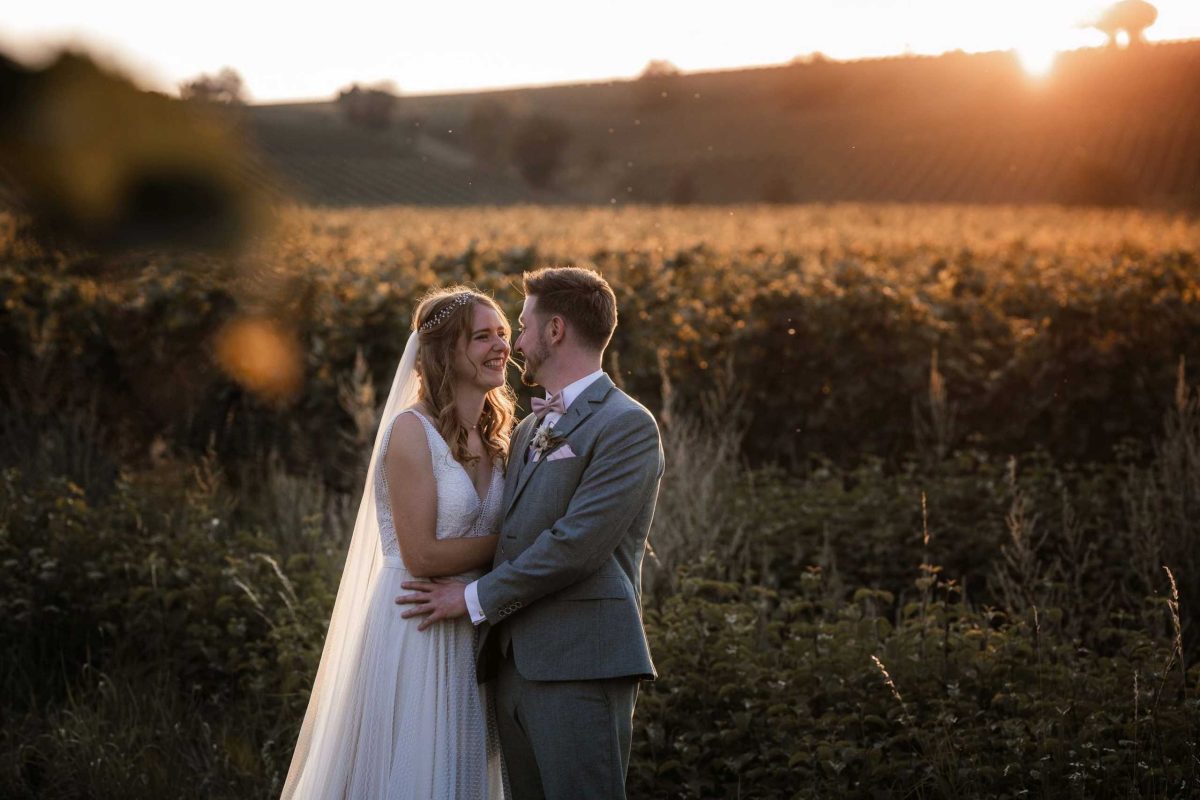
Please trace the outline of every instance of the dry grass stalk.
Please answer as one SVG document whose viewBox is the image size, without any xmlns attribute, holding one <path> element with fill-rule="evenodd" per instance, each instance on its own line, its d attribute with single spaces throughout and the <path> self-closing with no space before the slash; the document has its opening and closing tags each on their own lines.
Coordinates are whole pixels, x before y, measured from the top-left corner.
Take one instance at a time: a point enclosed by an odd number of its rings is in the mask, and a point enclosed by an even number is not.
<svg viewBox="0 0 1200 800">
<path fill-rule="evenodd" d="M 942 461 L 952 448 L 957 434 L 957 407 L 949 401 L 944 377 L 939 368 L 939 351 L 935 347 L 931 354 L 926 402 L 928 410 L 926 415 L 914 399 L 913 420 L 918 446 L 932 457 L 934 461 Z"/>
<path fill-rule="evenodd" d="M 338 378 L 338 394 L 339 404 L 354 422 L 354 433 L 349 436 L 348 446 L 355 452 L 360 452 L 370 447 L 379 423 L 374 385 L 371 374 L 361 348 L 357 348 L 353 370 L 348 378 Z"/>
<path fill-rule="evenodd" d="M 923 545 L 927 550 L 930 540 L 928 521 L 928 510 L 926 493 L 922 490 L 921 495 L 921 503 L 923 526 Z"/>
<path fill-rule="evenodd" d="M 1155 695 L 1154 706 L 1154 712 L 1157 713 L 1158 706 L 1168 678 L 1175 663 L 1179 662 L 1182 678 L 1180 690 L 1181 700 L 1186 691 L 1187 674 L 1183 648 L 1182 629 L 1180 614 L 1180 597 L 1174 574 L 1167 565 L 1162 565 L 1170 584 L 1171 590 L 1166 602 L 1174 633 L 1172 648 L 1162 672 L 1162 677 Z"/>
<path fill-rule="evenodd" d="M 1183 651 L 1182 632 L 1180 613 L 1180 597 L 1175 577 L 1168 566 L 1163 564 L 1162 568 L 1166 573 L 1170 582 L 1171 592 L 1167 603 L 1174 630 L 1174 646 L 1177 653 L 1181 656 Z"/>
<path fill-rule="evenodd" d="M 1038 515 L 1030 510 L 1028 500 L 1018 481 L 1016 458 L 1009 458 L 1007 481 L 1012 498 L 1005 520 L 1009 535 L 1009 541 L 1001 547 L 1002 560 L 995 570 L 995 579 L 999 593 L 1009 611 L 1022 612 L 1038 604 L 1047 605 L 1043 590 L 1046 584 L 1045 576 L 1050 568 L 1041 562 L 1039 554 L 1047 534 L 1037 537 Z"/>
<path fill-rule="evenodd" d="M 889 689 L 901 708 L 902 714 L 902 722 L 907 725 L 911 724 L 912 719 L 905 702 L 895 683 L 884 664 L 876 655 L 872 654 L 871 659 L 883 678 L 885 684 Z"/>
</svg>

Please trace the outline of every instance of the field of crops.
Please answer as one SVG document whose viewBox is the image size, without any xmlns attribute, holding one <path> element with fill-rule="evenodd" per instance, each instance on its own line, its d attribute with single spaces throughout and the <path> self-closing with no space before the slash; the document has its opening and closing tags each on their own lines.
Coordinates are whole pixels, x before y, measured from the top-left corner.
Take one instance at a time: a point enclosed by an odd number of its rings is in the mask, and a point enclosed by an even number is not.
<svg viewBox="0 0 1200 800">
<path fill-rule="evenodd" d="M 646 571 L 646 625 L 661 680 L 643 688 L 636 718 L 631 797 L 1188 797 L 1200 792 L 1199 553 L 1195 547 L 1200 498 L 1200 221 L 1190 216 L 1058 208 L 847 205 L 709 208 L 283 210 L 272 231 L 232 262 L 174 251 L 99 255 L 37 243 L 12 216 L 0 220 L 0 635 L 10 649 L 0 670 L 0 795 L 17 798 L 275 797 L 307 696 L 358 494 L 374 410 L 401 352 L 415 299 L 430 286 L 465 280 L 493 293 L 515 319 L 521 270 L 551 264 L 595 266 L 615 285 L 622 315 L 606 367 L 661 418 L 668 463 Z M 214 342 L 233 322 L 265 319 L 299 361 L 292 391 L 267 397 L 237 383 Z"/>
</svg>

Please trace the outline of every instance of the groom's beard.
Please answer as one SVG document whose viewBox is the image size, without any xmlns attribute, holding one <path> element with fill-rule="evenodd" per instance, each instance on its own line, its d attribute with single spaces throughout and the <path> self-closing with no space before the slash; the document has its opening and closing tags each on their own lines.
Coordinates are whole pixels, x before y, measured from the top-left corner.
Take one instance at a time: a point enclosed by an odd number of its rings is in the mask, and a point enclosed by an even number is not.
<svg viewBox="0 0 1200 800">
<path fill-rule="evenodd" d="M 539 385 L 537 381 L 537 370 L 543 365 L 550 355 L 548 346 L 539 338 L 535 346 L 529 351 L 524 353 L 524 363 L 522 368 L 521 379 L 522 383 L 527 386 L 534 386 Z"/>
</svg>

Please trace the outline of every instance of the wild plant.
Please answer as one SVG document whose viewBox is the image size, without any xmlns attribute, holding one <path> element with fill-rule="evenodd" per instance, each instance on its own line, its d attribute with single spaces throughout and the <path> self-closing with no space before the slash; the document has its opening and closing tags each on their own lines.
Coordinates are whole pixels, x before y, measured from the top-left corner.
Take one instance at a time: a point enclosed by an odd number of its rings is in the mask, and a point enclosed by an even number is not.
<svg viewBox="0 0 1200 800">
<path fill-rule="evenodd" d="M 659 359 L 663 406 L 659 416 L 666 467 L 657 502 L 643 575 L 647 597 L 660 598 L 678 588 L 678 568 L 689 563 L 711 562 L 722 577 L 738 579 L 751 564 L 750 533 L 738 519 L 732 498 L 743 473 L 739 454 L 743 429 L 740 417 L 742 399 L 735 386 L 732 361 L 717 373 L 715 381 L 701 397 L 699 413 L 681 410 L 666 367 L 666 354 L 660 352 Z"/>
</svg>

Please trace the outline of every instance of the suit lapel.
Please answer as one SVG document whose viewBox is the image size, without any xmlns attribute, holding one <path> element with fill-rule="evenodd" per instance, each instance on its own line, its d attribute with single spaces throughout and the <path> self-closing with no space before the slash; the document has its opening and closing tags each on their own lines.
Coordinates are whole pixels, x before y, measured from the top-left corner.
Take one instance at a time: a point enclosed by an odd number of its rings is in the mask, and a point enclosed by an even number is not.
<svg viewBox="0 0 1200 800">
<path fill-rule="evenodd" d="M 615 385 L 607 375 L 603 375 L 598 378 L 573 402 L 566 412 L 553 427 L 554 434 L 565 438 L 595 411 Z M 518 472 L 516 485 L 505 507 L 505 516 L 511 513 L 529 480 L 536 470 L 547 460 L 544 456 L 535 462 L 531 457 Z M 536 430 L 536 424 L 530 426 L 530 435 L 525 437 L 525 445 L 520 454 L 522 458 L 532 436 L 532 431 Z"/>
</svg>

